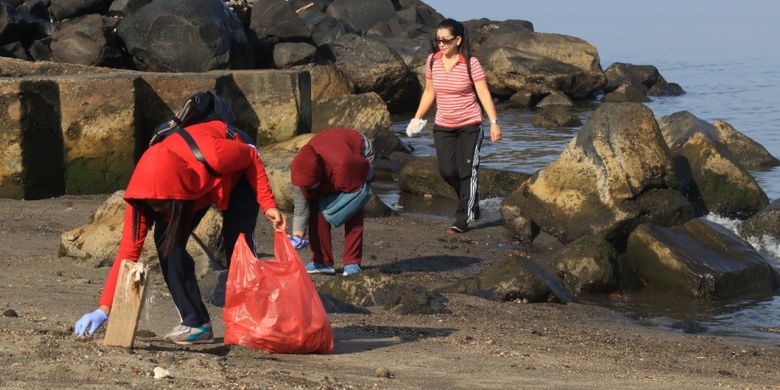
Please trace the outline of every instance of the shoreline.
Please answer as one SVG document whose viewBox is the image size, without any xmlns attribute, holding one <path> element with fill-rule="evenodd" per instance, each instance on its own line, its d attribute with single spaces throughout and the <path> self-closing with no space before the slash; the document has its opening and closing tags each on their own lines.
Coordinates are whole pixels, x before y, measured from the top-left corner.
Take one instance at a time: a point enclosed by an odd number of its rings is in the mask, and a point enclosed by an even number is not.
<svg viewBox="0 0 780 390">
<path fill-rule="evenodd" d="M 87 223 L 91 214 L 108 195 L 62 197 L 37 201 L 0 200 L 0 244 L 5 248 L 0 258 L 1 310 L 14 309 L 20 317 L 0 317 L 0 360 L 0 388 L 152 387 L 279 388 L 511 388 L 544 387 L 567 388 L 665 388 L 758 387 L 772 389 L 780 385 L 780 342 L 703 334 L 689 335 L 641 325 L 607 308 L 590 305 L 500 303 L 460 294 L 445 294 L 451 314 L 401 315 L 373 306 L 369 315 L 330 314 L 337 346 L 333 355 L 272 355 L 239 347 L 217 344 L 187 347 L 162 343 L 162 335 L 179 321 L 159 274 L 152 274 L 152 298 L 138 326 L 142 331 L 132 352 L 102 346 L 102 333 L 85 341 L 71 336 L 76 317 L 94 306 L 109 268 L 87 268 L 74 260 L 56 257 L 61 232 Z M 406 215 L 366 220 L 364 263 L 368 269 L 391 273 L 394 278 L 434 288 L 472 273 L 502 258 L 504 250 L 496 243 L 511 243 L 502 226 L 482 223 L 465 235 L 454 237 L 444 233 L 444 223 Z M 269 253 L 271 230 L 260 220 L 256 235 L 260 253 Z M 219 308 L 208 305 L 219 341 L 224 332 Z M 171 377 L 159 380 L 151 378 L 154 366 L 170 370 Z M 378 367 L 388 368 L 392 378 L 379 378 L 374 375 Z M 316 275 L 315 284 L 338 276 Z M 340 239 L 333 247 L 339 253 Z"/>
</svg>

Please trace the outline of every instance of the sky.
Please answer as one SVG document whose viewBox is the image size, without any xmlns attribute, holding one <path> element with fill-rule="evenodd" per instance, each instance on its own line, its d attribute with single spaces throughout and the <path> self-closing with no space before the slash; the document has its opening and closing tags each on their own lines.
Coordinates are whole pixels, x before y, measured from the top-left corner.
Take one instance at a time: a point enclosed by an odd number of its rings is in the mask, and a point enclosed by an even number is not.
<svg viewBox="0 0 780 390">
<path fill-rule="evenodd" d="M 463 20 L 485 17 L 493 20 L 520 19 L 531 21 L 536 31 L 560 33 L 579 37 L 596 46 L 604 63 L 648 59 L 671 62 L 680 57 L 688 57 L 700 60 L 731 58 L 742 60 L 760 59 L 780 62 L 780 0 L 659 0 L 647 1 L 625 0 L 550 0 L 530 2 L 515 0 L 423 0 L 446 17 Z"/>
</svg>

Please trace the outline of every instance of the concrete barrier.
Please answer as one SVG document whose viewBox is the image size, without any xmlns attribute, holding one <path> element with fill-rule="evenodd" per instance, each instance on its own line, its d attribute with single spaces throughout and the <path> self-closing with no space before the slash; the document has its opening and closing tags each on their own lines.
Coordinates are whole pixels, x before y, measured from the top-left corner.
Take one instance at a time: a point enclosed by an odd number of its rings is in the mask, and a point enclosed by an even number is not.
<svg viewBox="0 0 780 390">
<path fill-rule="evenodd" d="M 107 193 L 124 188 L 138 158 L 147 147 L 153 129 L 166 118 L 179 110 L 188 97 L 198 91 L 210 90 L 230 101 L 237 115 L 237 125 L 255 138 L 259 145 L 283 141 L 311 130 L 310 76 L 307 72 L 264 70 L 252 70 L 178 74 L 129 72 L 125 71 L 105 74 L 89 74 L 0 78 L 0 193 L 0 197 L 38 199 L 67 194 Z"/>
</svg>

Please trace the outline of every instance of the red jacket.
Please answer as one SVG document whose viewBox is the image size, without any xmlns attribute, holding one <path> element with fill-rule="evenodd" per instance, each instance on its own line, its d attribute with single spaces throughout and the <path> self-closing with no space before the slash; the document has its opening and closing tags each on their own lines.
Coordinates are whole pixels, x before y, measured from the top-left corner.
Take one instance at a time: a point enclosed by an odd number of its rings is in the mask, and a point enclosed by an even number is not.
<svg viewBox="0 0 780 390">
<path fill-rule="evenodd" d="M 307 198 L 314 196 L 324 196 L 339 193 L 345 193 L 358 191 L 366 181 L 369 172 L 370 162 L 364 155 L 364 136 L 356 130 L 344 128 L 333 128 L 318 132 L 299 152 L 293 160 L 291 168 L 291 184 L 301 187 L 302 191 Z M 319 182 L 319 186 L 313 190 L 305 189 L 313 182 Z"/>
<path fill-rule="evenodd" d="M 274 196 L 256 148 L 237 139 L 226 139 L 227 124 L 214 120 L 185 128 L 195 140 L 209 165 L 222 176 L 213 177 L 196 158 L 184 139 L 174 133 L 148 149 L 141 157 L 131 177 L 124 196 L 125 201 L 133 199 L 163 199 L 194 200 L 195 211 L 213 205 L 220 210 L 227 209 L 231 191 L 243 175 L 257 193 L 257 200 L 263 212 L 276 207 Z M 104 287 L 99 304 L 108 306 L 112 305 L 121 260 L 138 261 L 150 223 L 142 215 L 137 237 L 133 241 L 133 206 L 126 207 L 122 237 L 117 255 Z"/>
</svg>

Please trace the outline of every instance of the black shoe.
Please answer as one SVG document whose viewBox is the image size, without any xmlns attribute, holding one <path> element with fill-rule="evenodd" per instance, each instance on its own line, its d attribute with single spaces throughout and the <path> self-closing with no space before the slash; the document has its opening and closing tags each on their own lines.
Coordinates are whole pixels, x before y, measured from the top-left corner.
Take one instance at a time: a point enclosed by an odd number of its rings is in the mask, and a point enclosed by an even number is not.
<svg viewBox="0 0 780 390">
<path fill-rule="evenodd" d="M 460 218 L 454 222 L 449 228 L 449 231 L 453 233 L 464 233 L 468 231 L 468 225 L 466 221 Z"/>
</svg>

